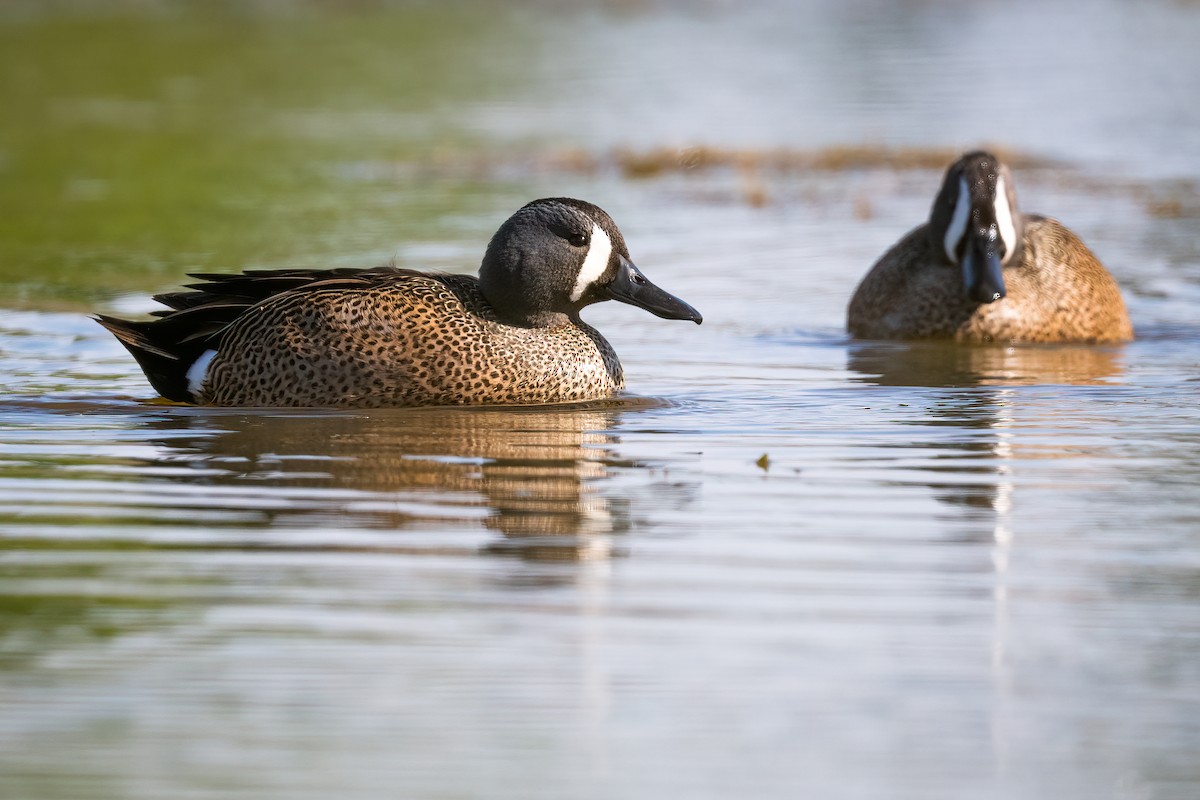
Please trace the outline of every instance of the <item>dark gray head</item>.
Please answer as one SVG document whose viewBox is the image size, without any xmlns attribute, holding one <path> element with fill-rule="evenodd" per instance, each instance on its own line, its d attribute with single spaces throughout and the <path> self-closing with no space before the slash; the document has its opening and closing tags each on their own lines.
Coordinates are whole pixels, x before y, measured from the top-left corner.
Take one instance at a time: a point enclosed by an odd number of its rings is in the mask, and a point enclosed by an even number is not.
<svg viewBox="0 0 1200 800">
<path fill-rule="evenodd" d="M 1023 220 L 1018 208 L 1011 173 L 994 155 L 980 150 L 964 155 L 948 169 L 939 194 L 933 205 L 929 226 L 930 244 L 934 251 L 943 254 L 948 262 L 961 268 L 966 293 L 972 300 L 982 303 L 996 302 L 1006 296 L 1002 267 L 1016 262 L 1019 255 L 1023 233 Z"/>
<path fill-rule="evenodd" d="M 699 324 L 703 319 L 695 309 L 649 282 L 631 261 L 623 236 L 607 213 L 593 204 L 569 198 L 547 198 L 528 203 L 501 225 L 489 244 L 479 272 L 482 292 L 502 319 L 513 324 L 542 327 L 564 324 L 577 318 L 582 307 L 611 298 L 634 305 L 666 319 L 689 319 Z"/>
</svg>

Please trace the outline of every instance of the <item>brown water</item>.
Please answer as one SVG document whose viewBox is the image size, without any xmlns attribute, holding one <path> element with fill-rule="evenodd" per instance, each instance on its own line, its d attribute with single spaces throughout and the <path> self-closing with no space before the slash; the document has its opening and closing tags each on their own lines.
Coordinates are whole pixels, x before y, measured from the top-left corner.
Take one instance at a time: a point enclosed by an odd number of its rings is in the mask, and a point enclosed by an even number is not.
<svg viewBox="0 0 1200 800">
<path fill-rule="evenodd" d="M 29 112 L 0 125 L 0 379 L 8 390 L 0 403 L 0 795 L 5 798 L 450 797 L 1192 798 L 1200 795 L 1200 270 L 1199 7 L 1191 3 L 864 3 L 620 4 L 583 8 L 255 3 L 237 10 L 169 3 L 128 4 L 115 15 L 84 3 L 1 16 L 11 100 Z M 491 231 L 522 201 L 551 193 L 588 197 L 613 213 L 642 269 L 705 313 L 700 329 L 610 304 L 587 311 L 623 357 L 631 394 L 613 402 L 557 408 L 278 412 L 211 410 L 156 404 L 136 365 L 85 311 L 138 312 L 189 269 L 398 262 L 409 267 L 472 269 Z M 842 329 L 846 299 L 875 256 L 925 216 L 941 175 L 924 164 L 983 141 L 1013 153 L 1023 206 L 1064 219 L 1104 259 L 1123 286 L 1140 338 L 1126 347 L 964 347 L 847 341 Z M 692 149 L 699 146 L 741 151 L 742 168 Z"/>
</svg>

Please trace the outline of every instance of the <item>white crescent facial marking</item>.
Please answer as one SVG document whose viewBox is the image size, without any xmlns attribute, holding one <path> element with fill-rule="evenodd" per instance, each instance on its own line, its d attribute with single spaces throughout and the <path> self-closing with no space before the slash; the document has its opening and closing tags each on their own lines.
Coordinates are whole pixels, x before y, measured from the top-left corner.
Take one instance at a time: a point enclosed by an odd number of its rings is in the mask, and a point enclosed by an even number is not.
<svg viewBox="0 0 1200 800">
<path fill-rule="evenodd" d="M 612 244 L 608 235 L 598 225 L 593 224 L 591 240 L 587 254 L 581 267 L 573 290 L 569 298 L 573 301 L 578 301 L 586 290 L 590 286 L 603 275 L 607 268 L 612 252 Z"/>
<path fill-rule="evenodd" d="M 994 211 L 999 237 L 1006 247 L 1002 263 L 1006 263 L 1017 248 L 1017 236 L 1011 208 L 1008 200 L 1006 183 L 1002 174 L 997 180 Z"/>
<path fill-rule="evenodd" d="M 954 211 L 944 237 L 944 248 L 950 263 L 958 263 L 956 250 L 966 231 L 970 207 L 970 199 L 969 188 L 965 179 L 960 176 L 959 183 L 959 191 Z"/>
<path fill-rule="evenodd" d="M 210 364 L 217 354 L 217 350 L 209 349 L 196 359 L 186 372 L 187 386 L 189 392 L 193 397 L 198 399 Z"/>
</svg>

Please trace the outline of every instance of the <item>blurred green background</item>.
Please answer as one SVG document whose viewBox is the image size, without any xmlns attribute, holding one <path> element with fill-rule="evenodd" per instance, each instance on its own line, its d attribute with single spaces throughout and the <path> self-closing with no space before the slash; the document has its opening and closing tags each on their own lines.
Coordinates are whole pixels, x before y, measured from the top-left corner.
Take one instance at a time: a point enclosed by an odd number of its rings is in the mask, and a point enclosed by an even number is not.
<svg viewBox="0 0 1200 800">
<path fill-rule="evenodd" d="M 443 119 L 442 111 L 484 96 L 510 72 L 526 29 L 462 3 L 392 5 L 361 3 L 270 4 L 191 1 L 155 4 L 30 3 L 0 10 L 0 162 L 0 303 L 11 306 L 82 307 L 112 293 L 174 283 L 186 271 L 261 265 L 325 265 L 343 256 L 388 258 L 386 243 L 437 230 L 437 221 L 470 207 L 474 193 L 441 179 L 438 191 L 422 191 L 421 182 L 438 178 L 355 172 L 354 165 L 404 162 L 470 146 L 471 134 Z M 503 41 L 507 56 L 490 51 Z"/>
</svg>

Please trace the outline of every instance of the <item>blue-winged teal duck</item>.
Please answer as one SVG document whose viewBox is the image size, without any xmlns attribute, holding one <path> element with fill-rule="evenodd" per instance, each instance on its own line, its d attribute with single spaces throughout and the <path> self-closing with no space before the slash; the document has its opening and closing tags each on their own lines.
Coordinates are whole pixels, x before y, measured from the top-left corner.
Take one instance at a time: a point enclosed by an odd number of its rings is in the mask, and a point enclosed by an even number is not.
<svg viewBox="0 0 1200 800">
<path fill-rule="evenodd" d="M 428 274 L 389 267 L 366 269 L 251 271 L 240 274 L 197 274 L 200 283 L 154 298 L 168 307 L 149 321 L 131 321 L 105 316 L 97 318 L 135 357 L 156 391 L 174 401 L 221 406 L 344 406 L 367 407 L 423 405 L 548 403 L 605 398 L 624 388 L 622 366 L 608 341 L 578 317 L 584 307 L 610 298 L 638 306 L 664 318 L 702 321 L 697 310 L 649 282 L 631 261 L 625 241 L 609 215 L 593 204 L 566 198 L 548 198 L 529 203 L 504 222 L 488 245 L 478 275 Z"/>
<path fill-rule="evenodd" d="M 991 153 L 972 151 L 949 167 L 928 221 L 905 236 L 876 263 L 857 288 L 848 308 L 848 329 L 855 337 L 882 339 L 948 338 L 963 342 L 1118 342 L 1132 340 L 1133 331 L 1119 288 L 1111 275 L 1076 235 L 1054 219 L 1019 212 L 1010 171 Z"/>
</svg>

